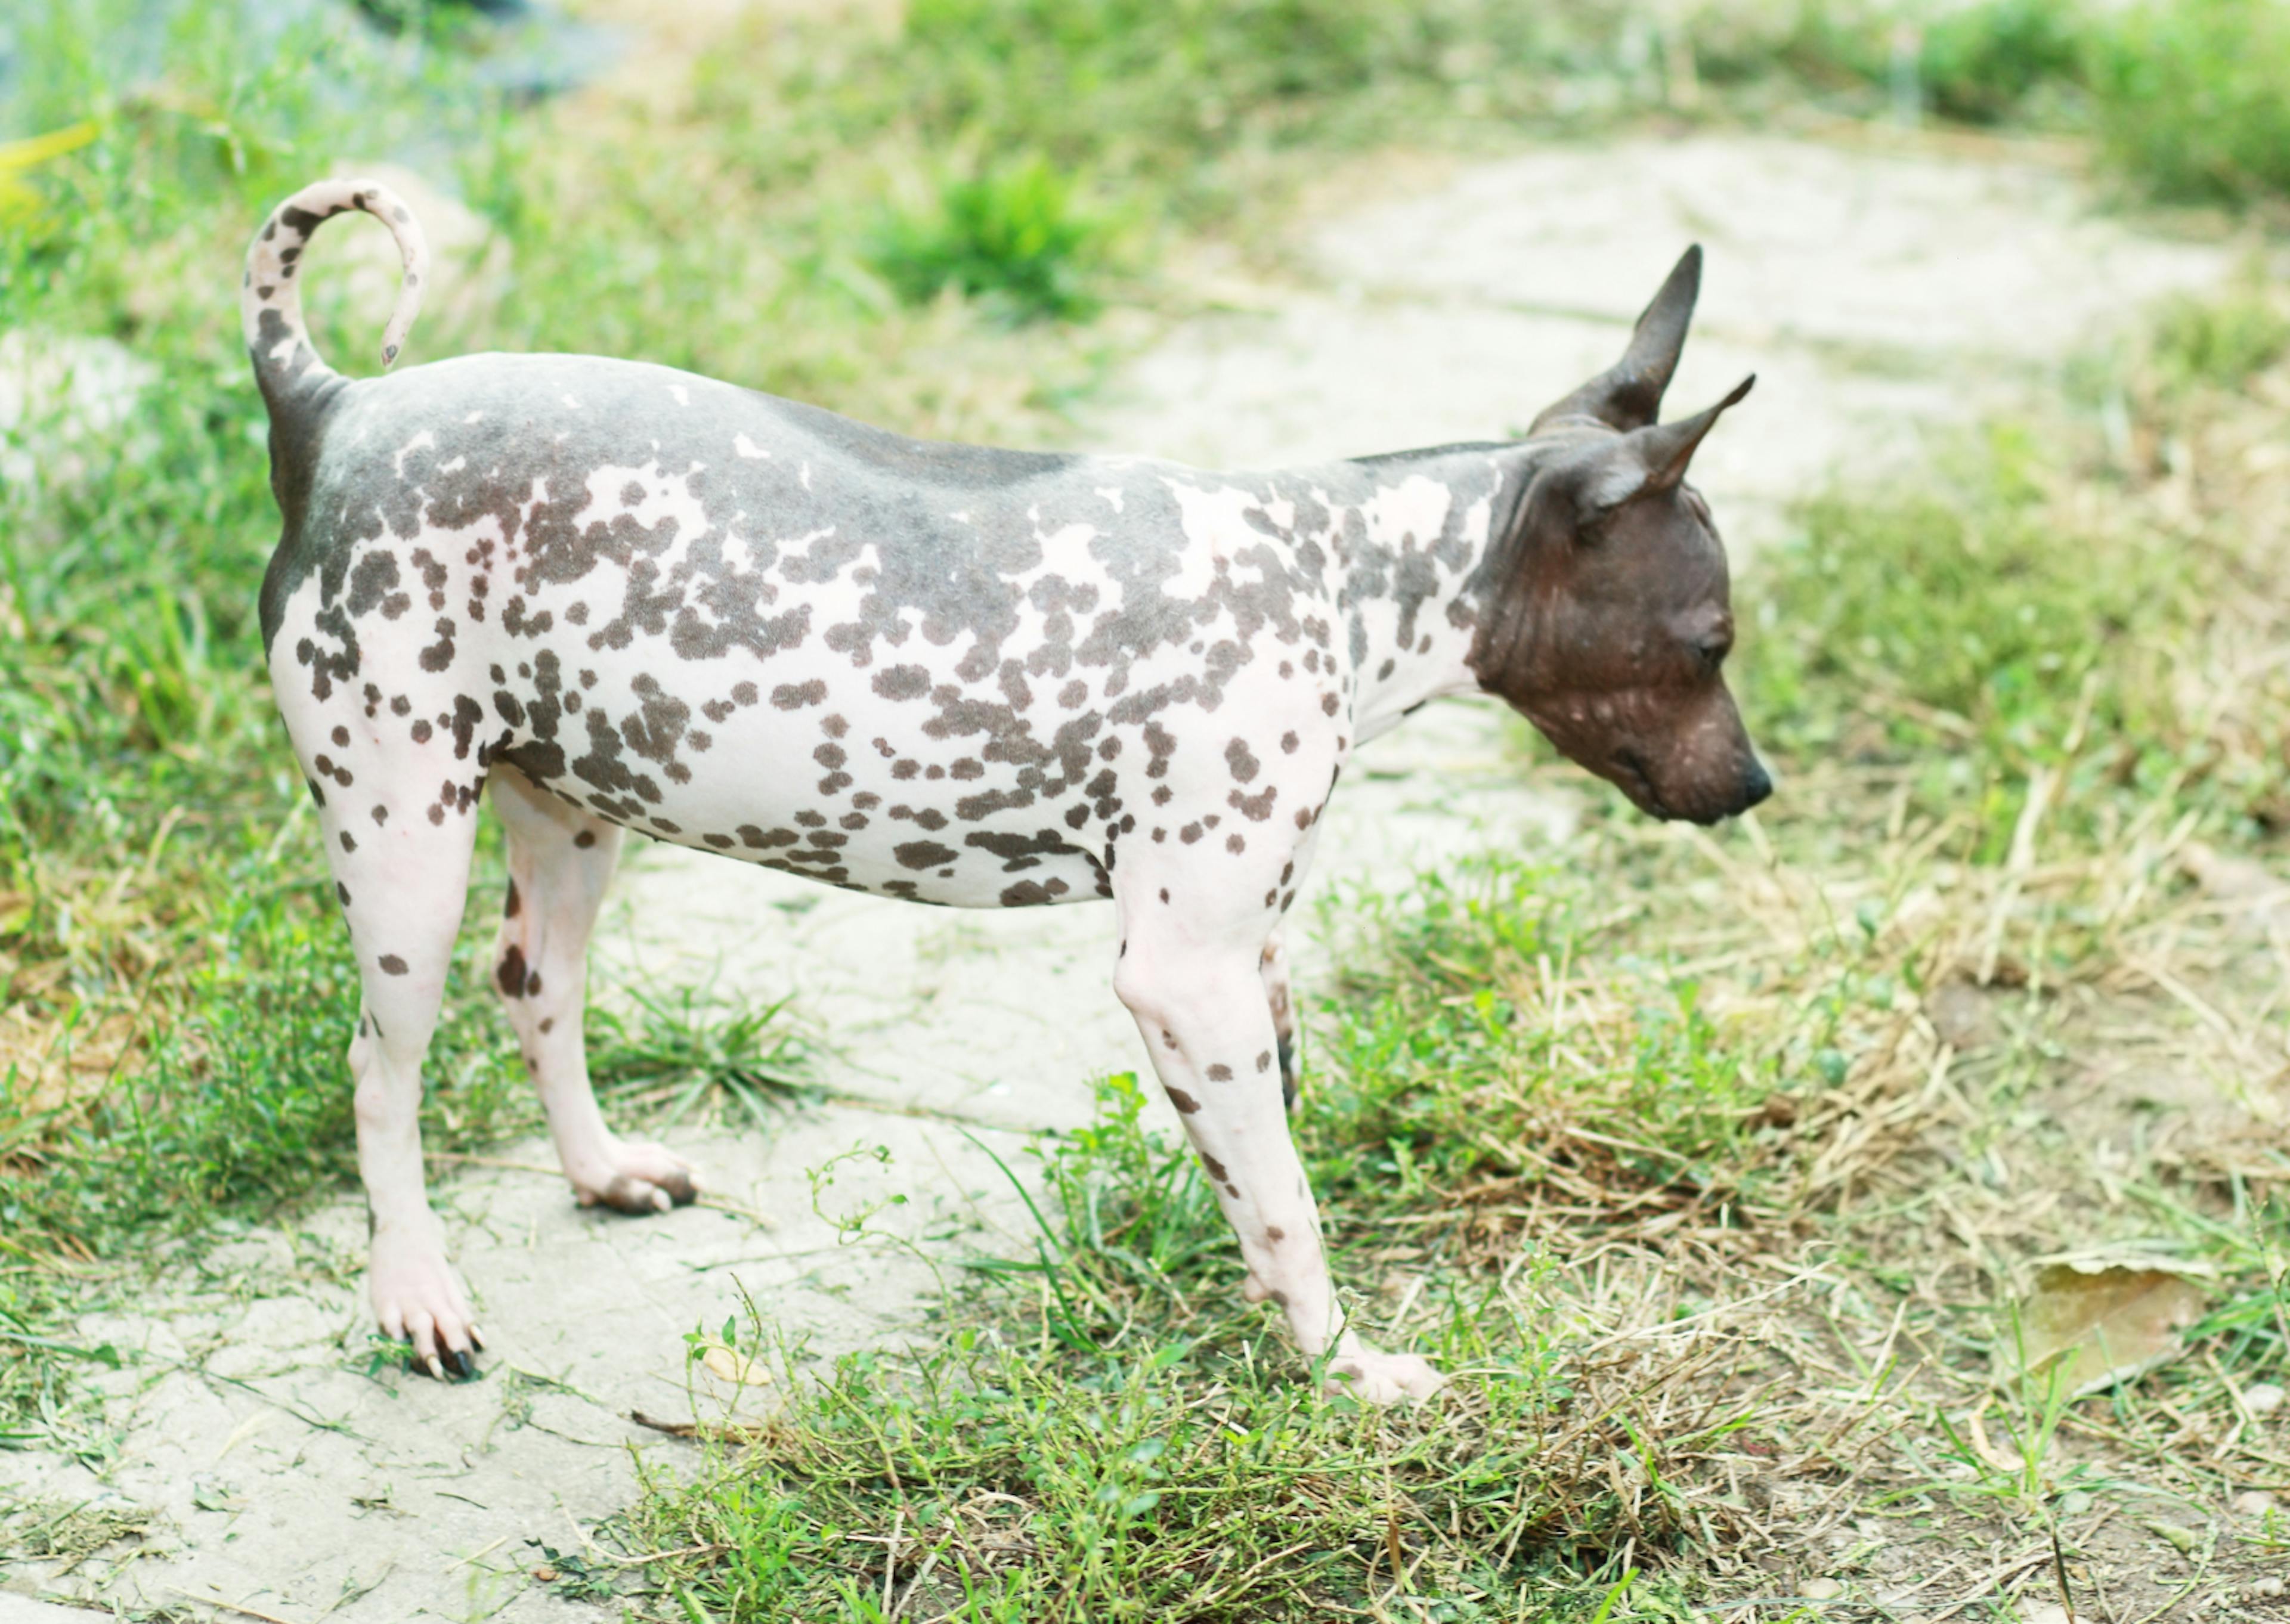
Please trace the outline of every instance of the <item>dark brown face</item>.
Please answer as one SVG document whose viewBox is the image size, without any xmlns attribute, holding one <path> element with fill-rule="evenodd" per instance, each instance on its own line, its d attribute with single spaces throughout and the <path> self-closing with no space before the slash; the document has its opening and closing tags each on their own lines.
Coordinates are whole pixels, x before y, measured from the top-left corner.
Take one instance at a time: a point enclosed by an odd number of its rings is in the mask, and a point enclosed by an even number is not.
<svg viewBox="0 0 2290 1624">
<path fill-rule="evenodd" d="M 1482 680 L 1525 715 L 1569 758 L 1616 785 L 1640 810 L 1659 818 L 1711 823 L 1759 804 L 1772 790 L 1721 672 L 1734 639 L 1726 557 L 1701 495 L 1684 484 L 1637 495 L 1613 510 L 1581 516 L 1563 470 L 1530 496 L 1525 519 L 1534 527 L 1521 558 L 1532 628 Z"/>
<path fill-rule="evenodd" d="M 1726 556 L 1707 505 L 1684 478 L 1692 454 L 1721 412 L 1748 393 L 1747 382 L 1718 405 L 1693 418 L 1661 426 L 1653 421 L 1683 338 L 1699 276 L 1699 250 L 1689 253 L 1641 321 L 1624 362 L 1539 418 L 1533 434 L 1550 442 L 1493 563 L 1490 607 L 1472 658 L 1483 685 L 1518 708 L 1567 757 L 1617 786 L 1638 809 L 1654 817 L 1711 823 L 1758 804 L 1773 789 L 1721 674 L 1734 637 Z"/>
</svg>

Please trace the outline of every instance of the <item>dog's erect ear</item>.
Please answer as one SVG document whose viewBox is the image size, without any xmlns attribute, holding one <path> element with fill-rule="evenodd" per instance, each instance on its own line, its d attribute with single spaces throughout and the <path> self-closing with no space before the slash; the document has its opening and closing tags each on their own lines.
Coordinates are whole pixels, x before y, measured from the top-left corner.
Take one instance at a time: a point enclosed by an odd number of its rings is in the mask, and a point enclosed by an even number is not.
<svg viewBox="0 0 2290 1624">
<path fill-rule="evenodd" d="M 1586 468 L 1577 498 L 1578 510 L 1588 516 L 1610 511 L 1639 497 L 1672 489 L 1683 480 L 1695 451 L 1723 413 L 1746 397 L 1756 381 L 1752 373 L 1718 404 L 1687 419 L 1637 428 L 1604 447 L 1603 453 Z"/>
<path fill-rule="evenodd" d="M 1677 367 L 1698 294 L 1702 258 L 1699 244 L 1688 248 L 1637 321 L 1624 356 L 1607 371 L 1539 414 L 1529 428 L 1529 436 L 1572 420 L 1594 422 L 1627 432 L 1655 422 L 1662 397 Z"/>
<path fill-rule="evenodd" d="M 1628 437 L 1636 446 L 1648 475 L 1641 492 L 1654 492 L 1671 489 L 1683 480 L 1691 459 L 1719 417 L 1750 394 L 1756 377 L 1752 372 L 1719 402 L 1693 417 L 1636 430 Z"/>
</svg>

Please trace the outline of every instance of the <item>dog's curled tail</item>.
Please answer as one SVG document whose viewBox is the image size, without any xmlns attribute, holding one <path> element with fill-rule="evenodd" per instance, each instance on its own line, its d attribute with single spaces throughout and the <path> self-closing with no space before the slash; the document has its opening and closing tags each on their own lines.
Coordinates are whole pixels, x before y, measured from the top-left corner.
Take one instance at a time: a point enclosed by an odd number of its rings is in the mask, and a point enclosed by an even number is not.
<svg viewBox="0 0 2290 1624">
<path fill-rule="evenodd" d="M 381 336 L 384 369 L 395 362 L 418 312 L 429 268 L 428 250 L 420 225 L 402 199 L 381 183 L 368 179 L 317 181 L 295 194 L 272 213 L 249 247 L 242 294 L 243 329 L 259 381 L 275 413 L 281 401 L 308 387 L 336 376 L 311 345 L 303 318 L 297 276 L 308 243 L 322 222 L 339 213 L 359 209 L 380 220 L 390 229 L 401 254 L 402 274 L 397 300 Z"/>
</svg>

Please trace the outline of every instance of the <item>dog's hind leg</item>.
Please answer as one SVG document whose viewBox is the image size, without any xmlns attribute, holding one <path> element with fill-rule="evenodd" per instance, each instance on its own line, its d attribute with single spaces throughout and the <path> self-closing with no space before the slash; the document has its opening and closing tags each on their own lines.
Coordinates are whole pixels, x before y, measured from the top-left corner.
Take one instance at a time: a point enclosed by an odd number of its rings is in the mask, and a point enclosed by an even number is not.
<svg viewBox="0 0 2290 1624">
<path fill-rule="evenodd" d="M 1276 929 L 1265 943 L 1261 957 L 1260 968 L 1277 1039 L 1277 1058 L 1281 1077 L 1284 1106 L 1292 1112 L 1296 1108 L 1301 1091 L 1297 1027 L 1289 967 L 1279 929 Z"/>
<path fill-rule="evenodd" d="M 539 790 L 516 768 L 497 763 L 490 782 L 492 803 L 507 833 L 509 883 L 492 974 L 541 1100 L 560 1161 L 582 1205 L 603 1204 L 629 1212 L 647 1212 L 694 1200 L 699 1186 L 691 1165 L 659 1145 L 622 1142 L 609 1131 L 594 1097 L 582 1036 L 588 948 L 594 924 L 617 860 L 621 831 L 573 805 Z"/>
<path fill-rule="evenodd" d="M 412 744 L 337 684 L 319 697 L 275 668 L 283 716 L 316 799 L 338 902 L 348 923 L 363 994 L 357 1029 L 349 1049 L 358 1160 L 371 1217 L 369 1295 L 384 1334 L 410 1340 L 418 1361 L 434 1375 L 470 1373 L 480 1336 L 462 1286 L 448 1260 L 444 1229 L 427 1200 L 419 1117 L 424 1060 L 435 1028 L 466 896 L 482 771 L 442 732 Z"/>
</svg>

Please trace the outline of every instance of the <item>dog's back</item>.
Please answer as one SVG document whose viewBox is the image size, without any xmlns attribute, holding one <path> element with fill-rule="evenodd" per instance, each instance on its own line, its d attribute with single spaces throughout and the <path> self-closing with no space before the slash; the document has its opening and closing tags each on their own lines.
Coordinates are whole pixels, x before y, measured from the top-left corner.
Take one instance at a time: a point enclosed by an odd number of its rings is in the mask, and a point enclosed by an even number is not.
<svg viewBox="0 0 2290 1624">
<path fill-rule="evenodd" d="M 420 817 L 465 817 L 492 761 L 619 825 L 845 885 L 950 905 L 1013 906 L 1106 896 L 1119 838 L 1200 841 L 1226 819 L 1153 820 L 1175 774 L 1229 781 L 1225 738 L 1181 750 L 1179 716 L 1216 711 L 1237 683 L 1265 727 L 1237 825 L 1317 801 L 1326 764 L 1284 776 L 1280 740 L 1336 713 L 1348 684 L 1336 655 L 1331 561 L 1374 476 L 1357 466 L 1242 479 L 1139 460 L 1069 457 L 917 442 L 753 391 L 654 365 L 575 356 L 477 355 L 349 383 L 316 357 L 289 300 L 261 300 L 251 278 L 249 324 L 274 416 L 274 464 L 286 528 L 264 585 L 261 620 L 290 732 L 332 764 L 378 751 L 377 778 L 439 786 Z M 380 188 L 349 188 L 369 207 L 393 207 Z M 372 743 L 322 748 L 341 729 Z"/>
</svg>

